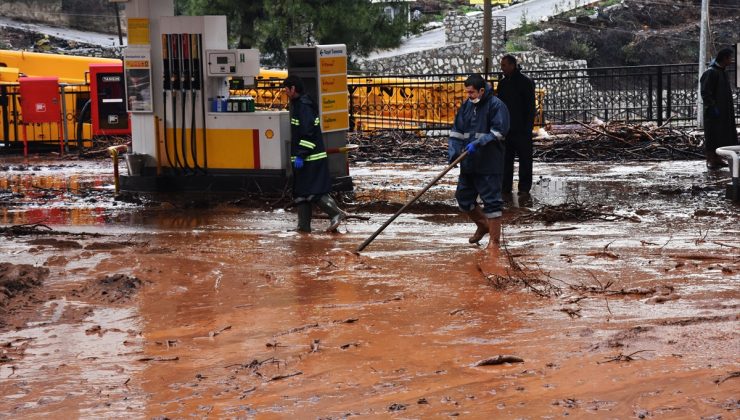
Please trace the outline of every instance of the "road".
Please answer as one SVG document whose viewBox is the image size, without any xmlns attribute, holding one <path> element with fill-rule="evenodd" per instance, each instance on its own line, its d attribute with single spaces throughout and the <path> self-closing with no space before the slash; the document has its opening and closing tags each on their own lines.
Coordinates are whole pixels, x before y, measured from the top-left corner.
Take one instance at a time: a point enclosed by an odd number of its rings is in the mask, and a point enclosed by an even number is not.
<svg viewBox="0 0 740 420">
<path fill-rule="evenodd" d="M 507 32 L 521 26 L 523 15 L 527 22 L 538 22 L 545 18 L 580 7 L 590 2 L 582 0 L 530 0 L 507 7 L 493 10 L 492 16 L 501 16 L 506 17 Z M 389 57 L 430 49 L 437 48 L 445 44 L 445 28 L 437 28 L 419 35 L 407 38 L 399 48 L 375 52 L 369 55 L 367 59 L 373 59 Z"/>
<path fill-rule="evenodd" d="M 21 22 L 3 17 L 0 17 L 0 28 L 5 27 L 21 29 L 41 33 L 63 39 L 77 42 L 108 47 L 119 46 L 119 41 L 118 36 L 113 34 L 107 34 L 92 32 L 88 32 L 67 28 L 55 27 L 41 24 Z M 123 45 L 127 43 L 125 35 L 123 38 Z"/>
</svg>

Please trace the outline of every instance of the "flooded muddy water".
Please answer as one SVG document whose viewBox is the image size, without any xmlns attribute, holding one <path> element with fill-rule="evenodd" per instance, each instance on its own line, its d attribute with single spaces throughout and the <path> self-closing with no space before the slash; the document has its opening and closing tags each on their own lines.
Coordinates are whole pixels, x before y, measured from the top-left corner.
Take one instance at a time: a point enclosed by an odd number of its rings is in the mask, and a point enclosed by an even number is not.
<svg viewBox="0 0 740 420">
<path fill-rule="evenodd" d="M 0 418 L 344 418 L 357 415 L 372 418 L 561 418 L 737 418 L 740 411 L 740 331 L 738 320 L 740 304 L 740 208 L 723 197 L 729 172 L 707 173 L 702 162 L 535 164 L 535 184 L 531 196 L 506 197 L 503 248 L 498 255 L 466 241 L 474 228 L 454 207 L 455 170 L 357 256 L 352 251 L 443 168 L 399 164 L 356 164 L 352 169 L 357 191 L 343 206 L 356 215 L 332 235 L 321 231 L 329 222 L 319 216 L 313 220 L 314 235 L 291 233 L 297 219 L 292 209 L 244 207 L 228 200 L 203 208 L 149 199 L 142 204 L 114 200 L 110 163 L 5 160 L 0 175 L 0 226 L 6 227 L 0 243 L 0 263 L 28 264 L 49 269 L 42 286 L 20 292 L 0 308 Z M 567 204 L 589 206 L 588 220 L 542 221 L 543 211 Z M 9 226 L 41 223 L 33 232 L 10 231 Z"/>
</svg>

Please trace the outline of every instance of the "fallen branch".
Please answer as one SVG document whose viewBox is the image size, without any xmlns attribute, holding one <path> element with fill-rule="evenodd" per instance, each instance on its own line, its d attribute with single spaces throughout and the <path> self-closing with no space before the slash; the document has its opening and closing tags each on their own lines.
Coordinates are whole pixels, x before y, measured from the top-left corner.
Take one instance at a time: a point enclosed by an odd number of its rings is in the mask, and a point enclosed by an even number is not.
<svg viewBox="0 0 740 420">
<path fill-rule="evenodd" d="M 499 355 L 497 356 L 481 360 L 473 364 L 474 367 L 495 365 L 499 365 L 507 363 L 522 363 L 525 361 L 520 357 L 512 355 Z"/>
<path fill-rule="evenodd" d="M 148 361 L 164 362 L 169 361 L 175 361 L 179 360 L 179 356 L 163 357 L 152 357 L 148 356 L 141 358 L 137 359 L 137 361 L 143 361 L 141 362 Z"/>
<path fill-rule="evenodd" d="M 597 364 L 607 363 L 611 362 L 624 361 L 628 362 L 636 360 L 638 358 L 632 357 L 635 355 L 642 352 L 651 351 L 655 351 L 653 350 L 640 350 L 627 355 L 625 355 L 621 353 L 615 357 L 612 358 L 602 362 L 597 362 Z"/>
<path fill-rule="evenodd" d="M 714 380 L 717 385 L 723 384 L 722 383 L 729 379 L 733 378 L 740 377 L 740 371 L 736 371 L 732 372 L 727 376 L 721 379 Z"/>
<path fill-rule="evenodd" d="M 297 371 L 292 373 L 280 375 L 272 376 L 267 382 L 280 380 L 300 375 L 304 372 L 301 371 Z"/>
</svg>

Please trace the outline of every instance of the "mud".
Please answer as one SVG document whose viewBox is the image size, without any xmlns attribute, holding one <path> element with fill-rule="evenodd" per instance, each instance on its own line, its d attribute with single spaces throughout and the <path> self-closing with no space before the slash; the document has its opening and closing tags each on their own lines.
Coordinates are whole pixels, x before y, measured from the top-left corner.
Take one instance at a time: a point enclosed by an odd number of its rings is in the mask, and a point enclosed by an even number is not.
<svg viewBox="0 0 740 420">
<path fill-rule="evenodd" d="M 16 265 L 11 263 L 0 263 L 0 308 L 6 307 L 14 298 L 29 291 L 34 288 L 41 285 L 49 273 L 48 269 L 37 267 L 27 264 Z"/>
<path fill-rule="evenodd" d="M 32 288 L 22 308 L 4 316 L 0 339 L 0 416 L 11 418 L 75 418 L 126 417 L 344 418 L 354 415 L 377 418 L 469 417 L 474 418 L 734 418 L 738 416 L 740 241 L 737 205 L 724 199 L 722 191 L 728 172 L 707 173 L 700 161 L 652 163 L 536 164 L 532 196 L 507 196 L 502 250 L 498 256 L 466 242 L 474 227 L 458 214 L 454 204 L 455 173 L 451 173 L 358 255 L 351 252 L 400 206 L 440 171 L 442 166 L 358 163 L 351 169 L 357 185 L 353 211 L 369 220 L 354 219 L 342 225 L 338 234 L 320 233 L 329 221 L 316 218 L 313 236 L 290 232 L 297 218 L 290 208 L 247 207 L 229 202 L 187 208 L 165 201 L 139 205 L 118 202 L 112 197 L 110 168 L 103 163 L 82 163 L 73 174 L 55 174 L 61 186 L 74 176 L 107 192 L 92 206 L 75 194 L 60 194 L 40 207 L 30 200 L 2 207 L 4 235 L 0 241 L 0 262 L 29 265 L 49 271 L 41 287 Z M 624 217 L 578 220 L 513 219 L 554 206 L 575 204 Z M 11 226 L 26 223 L 48 225 L 25 235 L 8 234 Z M 26 195 L 30 184 L 9 182 L 3 188 Z M 0 175 L 0 180 L 19 176 L 13 170 Z M 37 161 L 42 173 L 50 162 Z"/>
</svg>

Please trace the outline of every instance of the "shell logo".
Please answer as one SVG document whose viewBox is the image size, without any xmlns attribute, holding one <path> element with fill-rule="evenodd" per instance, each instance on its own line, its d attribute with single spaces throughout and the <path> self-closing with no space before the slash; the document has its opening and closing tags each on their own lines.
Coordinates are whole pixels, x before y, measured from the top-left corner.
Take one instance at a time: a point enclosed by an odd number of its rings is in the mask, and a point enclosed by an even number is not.
<svg viewBox="0 0 740 420">
<path fill-rule="evenodd" d="M 273 130 L 269 129 L 265 131 L 265 135 L 267 139 L 272 139 L 274 137 L 274 133 Z"/>
</svg>

